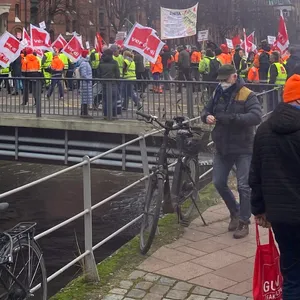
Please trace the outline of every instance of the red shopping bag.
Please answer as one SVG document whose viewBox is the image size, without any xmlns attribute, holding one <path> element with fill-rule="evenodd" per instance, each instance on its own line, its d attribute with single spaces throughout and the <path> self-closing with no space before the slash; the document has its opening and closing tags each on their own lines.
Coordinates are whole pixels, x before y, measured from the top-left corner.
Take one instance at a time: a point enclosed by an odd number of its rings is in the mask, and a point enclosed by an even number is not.
<svg viewBox="0 0 300 300">
<path fill-rule="evenodd" d="M 263 245 L 260 244 L 260 239 L 258 225 L 256 225 L 256 235 L 257 247 L 255 261 L 253 283 L 253 294 L 254 300 L 282 300 L 282 287 L 283 279 L 280 270 L 280 256 L 275 244 L 273 234 L 271 229 L 269 229 L 269 244 Z"/>
</svg>

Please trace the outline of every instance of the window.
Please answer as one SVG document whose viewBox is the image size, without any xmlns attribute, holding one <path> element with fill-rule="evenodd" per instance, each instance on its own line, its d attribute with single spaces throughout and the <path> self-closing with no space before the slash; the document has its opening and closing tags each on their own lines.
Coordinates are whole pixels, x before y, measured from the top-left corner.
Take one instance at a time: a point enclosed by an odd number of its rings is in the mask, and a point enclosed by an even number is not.
<svg viewBox="0 0 300 300">
<path fill-rule="evenodd" d="M 20 18 L 20 5 L 19 4 L 15 4 L 15 18 L 21 19 Z"/>
<path fill-rule="evenodd" d="M 104 17 L 105 16 L 103 12 L 100 12 L 99 15 L 99 25 L 100 27 L 104 27 L 105 26 Z"/>
</svg>

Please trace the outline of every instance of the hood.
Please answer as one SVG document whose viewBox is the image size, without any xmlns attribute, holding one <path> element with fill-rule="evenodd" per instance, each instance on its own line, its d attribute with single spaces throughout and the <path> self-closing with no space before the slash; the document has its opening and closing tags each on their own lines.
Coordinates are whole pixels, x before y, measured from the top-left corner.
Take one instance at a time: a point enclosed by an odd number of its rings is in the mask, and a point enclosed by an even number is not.
<svg viewBox="0 0 300 300">
<path fill-rule="evenodd" d="M 279 134 L 288 134 L 293 133 L 300 130 L 300 108 L 298 108 L 292 105 L 285 103 L 280 103 L 273 112 L 271 116 L 268 121 L 271 127 L 271 130 Z"/>
<path fill-rule="evenodd" d="M 221 44 L 220 49 L 221 49 L 223 53 L 228 54 L 229 50 L 226 44 Z"/>
<path fill-rule="evenodd" d="M 124 59 L 127 59 L 129 61 L 133 61 L 133 58 L 132 57 L 124 56 Z"/>
<path fill-rule="evenodd" d="M 81 57 L 78 61 L 77 63 L 79 67 L 81 64 L 81 63 L 85 62 L 89 62 L 89 60 L 90 59 L 86 58 Z"/>
<path fill-rule="evenodd" d="M 106 63 L 114 61 L 112 57 L 112 56 L 107 55 L 103 55 L 102 60 L 102 61 Z"/>
<path fill-rule="evenodd" d="M 35 55 L 31 54 L 27 54 L 26 56 L 26 60 L 31 61 L 37 60 L 36 59 L 37 57 Z"/>
</svg>

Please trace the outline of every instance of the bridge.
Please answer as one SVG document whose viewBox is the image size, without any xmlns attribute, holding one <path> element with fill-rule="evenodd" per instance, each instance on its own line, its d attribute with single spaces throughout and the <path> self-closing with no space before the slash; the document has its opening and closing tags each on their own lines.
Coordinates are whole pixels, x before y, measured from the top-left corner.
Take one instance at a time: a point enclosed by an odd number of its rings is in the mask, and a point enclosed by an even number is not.
<svg viewBox="0 0 300 300">
<path fill-rule="evenodd" d="M 92 223 L 93 211 L 108 203 L 120 195 L 137 186 L 143 191 L 151 175 L 150 168 L 155 159 L 148 153 L 154 153 L 158 148 L 147 146 L 146 139 L 161 135 L 161 130 L 153 129 L 138 135 L 137 128 L 142 129 L 141 123 L 134 120 L 81 120 L 73 118 L 66 120 L 64 115 L 54 116 L 36 116 L 34 112 L 30 115 L 18 115 L 14 112 L 10 112 L 4 115 L 2 111 L 3 116 L 0 121 L 6 132 L 11 131 L 14 135 L 5 134 L 1 133 L 1 154 L 9 157 L 13 152 L 16 160 L 20 157 L 31 157 L 27 153 L 34 152 L 36 145 L 31 148 L 25 143 L 34 144 L 40 142 L 50 145 L 53 149 L 47 151 L 61 157 L 65 163 L 72 162 L 72 166 L 1 194 L 0 198 L 3 202 L 7 196 L 22 192 L 31 187 L 38 185 L 62 174 L 70 172 L 76 169 L 82 169 L 83 191 L 82 200 L 84 209 L 75 215 L 37 235 L 36 240 L 46 238 L 57 230 L 83 218 L 84 234 L 84 251 L 67 264 L 48 276 L 48 283 L 55 279 L 78 262 L 83 261 L 84 273 L 87 280 L 96 282 L 100 280 L 94 255 L 95 251 L 134 224 L 138 223 L 143 216 L 143 212 L 137 212 L 132 220 L 101 241 L 93 241 L 93 227 Z M 208 228 L 204 228 L 196 218 L 181 240 L 161 249 L 139 266 L 137 271 L 130 275 L 131 284 L 126 288 L 120 286 L 112 289 L 104 299 L 160 299 L 168 294 L 172 299 L 214 299 L 243 300 L 250 299 L 250 287 L 251 277 L 249 269 L 254 257 L 253 235 L 236 247 L 231 247 L 233 242 L 223 231 L 227 218 L 227 212 L 223 205 L 209 209 L 206 214 L 210 219 Z M 121 162 L 119 166 L 124 170 L 128 167 L 139 168 L 143 170 L 143 175 L 137 180 L 110 196 L 92 205 L 91 180 L 91 167 L 96 164 L 105 164 L 104 159 L 121 153 Z M 97 130 L 108 134 L 96 125 L 107 124 L 106 128 L 114 122 L 130 122 L 137 125 L 136 132 L 121 131 L 122 136 L 129 140 L 123 140 L 116 146 L 107 144 L 106 150 L 100 154 L 98 149 L 91 156 L 87 155 L 90 151 L 90 145 L 82 145 L 68 137 L 73 132 L 91 135 Z M 33 130 L 53 130 L 57 133 L 60 129 L 65 135 L 63 139 L 57 139 L 56 143 L 60 145 L 59 151 L 50 143 L 51 137 L 38 138 L 33 136 L 29 138 L 22 134 L 23 128 Z M 200 153 L 201 170 L 199 179 L 210 182 L 210 175 L 213 169 L 211 159 L 205 159 Z M 272 112 L 268 110 L 268 95 L 274 93 L 278 96 L 278 88 L 260 94 L 266 117 Z M 76 152 L 77 160 L 70 156 L 74 150 L 69 148 L 70 145 L 83 148 L 86 153 L 80 156 L 81 152 Z M 124 150 L 140 152 L 140 156 L 138 160 L 132 155 L 129 162 L 129 156 Z M 191 124 L 199 124 L 200 116 L 190 119 Z M 136 280 L 148 283 L 148 288 L 143 287 L 132 280 Z M 169 159 L 170 171 L 177 161 Z M 246 256 L 241 253 L 246 247 L 250 247 Z M 94 142 L 95 148 L 102 147 L 99 142 Z M 185 257 L 182 261 L 177 259 L 178 255 Z M 37 290 L 40 286 L 34 286 L 31 291 Z M 190 277 L 193 271 L 197 273 L 195 277 Z M 242 266 L 242 273 L 235 273 Z M 35 109 L 40 110 L 38 102 Z M 43 151 L 47 152 L 46 148 L 51 148 L 46 146 Z M 190 116 L 187 111 L 184 115 Z M 117 134 L 116 131 L 109 134 Z M 204 242 L 207 247 L 203 248 Z"/>
<path fill-rule="evenodd" d="M 95 156 L 150 131 L 154 128 L 136 117 L 136 108 L 130 98 L 127 111 L 120 108 L 112 108 L 113 98 L 112 88 L 113 84 L 122 85 L 129 83 L 124 80 L 94 80 L 93 84 L 94 96 L 94 101 L 90 108 L 89 113 L 94 119 L 80 119 L 80 110 L 81 96 L 78 89 L 71 91 L 65 91 L 64 98 L 59 100 L 58 90 L 54 92 L 49 101 L 42 87 L 44 81 L 40 78 L 36 78 L 36 90 L 29 98 L 28 106 L 22 106 L 22 95 L 8 95 L 3 87 L 0 93 L 0 156 L 4 159 L 8 159 L 32 161 L 43 161 L 62 164 L 73 164 L 81 161 L 83 155 Z M 136 89 L 145 86 L 145 91 L 141 97 L 142 109 L 145 113 L 158 116 L 160 120 L 170 119 L 176 116 L 184 116 L 191 119 L 196 118 L 192 125 L 207 130 L 198 117 L 215 88 L 216 83 L 198 82 L 163 81 L 135 81 Z M 98 161 L 94 164 L 110 167 L 138 169 L 143 170 L 142 157 L 138 142 Z M 270 112 L 280 97 L 281 90 L 275 85 L 250 85 L 248 87 L 256 91 L 263 105 L 264 113 Z M 154 153 L 158 151 L 159 135 L 148 139 L 146 144 L 148 151 L 149 161 L 155 161 Z M 153 85 L 170 86 L 170 89 L 164 89 L 160 95 L 152 90 Z M 107 115 L 103 109 L 103 99 L 107 99 Z M 180 85 L 184 86 L 179 94 L 176 90 Z M 74 86 L 80 85 L 80 80 L 75 80 Z M 118 113 L 114 118 L 114 109 L 118 109 Z M 103 86 L 105 86 L 106 95 L 103 95 Z M 20 78 L 12 78 L 12 80 L 20 80 Z M 36 107 L 34 104 L 34 95 L 36 100 Z"/>
</svg>

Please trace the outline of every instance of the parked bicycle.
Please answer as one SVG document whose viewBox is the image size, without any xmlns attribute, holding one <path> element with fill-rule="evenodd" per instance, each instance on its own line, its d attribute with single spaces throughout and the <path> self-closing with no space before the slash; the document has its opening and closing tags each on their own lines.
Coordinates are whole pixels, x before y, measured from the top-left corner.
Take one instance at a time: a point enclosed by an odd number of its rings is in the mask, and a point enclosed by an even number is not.
<svg viewBox="0 0 300 300">
<path fill-rule="evenodd" d="M 0 234 L 0 300 L 25 300 L 29 299 L 40 300 L 47 300 L 47 281 L 46 270 L 42 251 L 34 239 L 36 223 L 26 222 L 20 223 L 14 227 Z M 8 207 L 8 203 L 0 203 L 0 211 L 5 211 Z"/>
<path fill-rule="evenodd" d="M 149 250 L 153 241 L 157 228 L 162 206 L 166 208 L 167 204 L 172 204 L 170 212 L 176 212 L 180 223 L 185 226 L 189 224 L 188 220 L 194 208 L 196 208 L 204 224 L 207 225 L 196 203 L 199 197 L 199 166 L 198 155 L 201 149 L 201 145 L 203 138 L 194 139 L 196 133 L 192 132 L 190 125 L 186 123 L 184 117 L 177 117 L 172 120 L 166 121 L 164 125 L 158 120 L 156 116 L 148 115 L 137 110 L 137 115 L 142 116 L 147 123 L 153 124 L 154 122 L 164 129 L 163 141 L 159 151 L 157 165 L 153 167 L 152 174 L 149 180 L 146 195 L 144 209 L 144 215 L 142 221 L 140 236 L 140 250 L 142 254 L 146 254 Z M 171 188 L 167 160 L 167 151 L 170 138 L 170 133 L 176 130 L 176 144 L 178 152 L 177 161 L 175 165 L 174 173 Z M 209 132 L 205 132 L 208 141 Z"/>
</svg>

